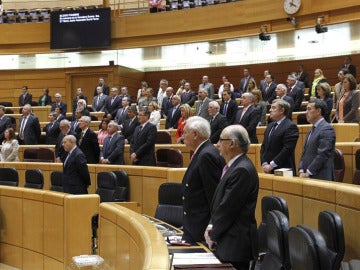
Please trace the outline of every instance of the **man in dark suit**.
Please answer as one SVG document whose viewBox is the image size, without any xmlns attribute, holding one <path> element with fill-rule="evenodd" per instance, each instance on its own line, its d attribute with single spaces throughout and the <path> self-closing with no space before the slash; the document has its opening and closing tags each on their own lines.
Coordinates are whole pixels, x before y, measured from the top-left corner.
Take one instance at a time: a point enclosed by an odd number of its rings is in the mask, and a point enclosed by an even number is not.
<svg viewBox="0 0 360 270">
<path fill-rule="evenodd" d="M 297 79 L 295 75 L 291 74 L 290 74 L 287 79 L 288 95 L 293 98 L 294 102 L 294 110 L 292 111 L 300 111 L 301 109 L 301 104 L 303 100 L 304 96 L 304 90 L 296 85 L 296 83 Z"/>
<path fill-rule="evenodd" d="M 75 133 L 70 129 L 71 123 L 66 118 L 59 123 L 60 133 L 58 136 L 57 141 L 55 147 L 55 159 L 57 163 L 64 162 L 67 156 L 67 152 L 64 149 L 62 143 L 63 138 L 67 135 L 72 135 L 76 137 L 76 133 Z"/>
<path fill-rule="evenodd" d="M 94 110 L 95 111 L 103 111 L 104 109 L 106 99 L 108 96 L 104 94 L 103 95 L 103 90 L 101 86 L 97 86 L 97 94 L 93 99 L 92 107 Z"/>
<path fill-rule="evenodd" d="M 210 124 L 211 132 L 210 139 L 211 143 L 215 144 L 219 141 L 220 135 L 222 131 L 228 124 L 227 118 L 223 115 L 219 113 L 220 106 L 217 101 L 211 101 L 209 104 L 208 111 L 211 118 L 210 119 Z"/>
<path fill-rule="evenodd" d="M 128 144 L 131 142 L 134 132 L 136 127 L 140 124 L 137 117 L 137 110 L 136 106 L 130 106 L 130 107 L 128 110 L 128 118 L 130 118 L 126 120 L 122 126 L 121 131 L 125 138 L 125 143 Z"/>
<path fill-rule="evenodd" d="M 87 161 L 85 156 L 82 152 L 76 145 L 76 137 L 72 135 L 68 135 L 63 138 L 63 146 L 66 152 L 68 152 L 67 158 L 65 160 L 63 166 L 63 175 L 62 179 L 63 183 L 63 188 L 65 193 L 76 194 L 86 194 L 88 193 L 87 189 L 89 185 L 91 185 L 90 175 L 88 170 Z"/>
<path fill-rule="evenodd" d="M 210 125 L 208 121 L 201 117 L 195 116 L 189 118 L 184 129 L 184 142 L 187 147 L 194 152 L 192 159 L 186 171 L 182 181 L 183 187 L 183 205 L 184 209 L 183 228 L 183 240 L 190 243 L 198 242 L 204 240 L 204 232 L 210 219 L 211 202 L 216 188 L 218 184 L 225 161 L 220 157 L 219 152 L 209 140 L 210 134 Z"/>
<path fill-rule="evenodd" d="M 108 128 L 109 136 L 105 138 L 102 150 L 100 154 L 100 163 L 103 164 L 113 164 L 124 165 L 124 148 L 125 140 L 123 135 L 118 133 L 119 128 L 118 124 L 114 121 L 112 121 L 108 124 Z"/>
<path fill-rule="evenodd" d="M 5 112 L 5 107 L 2 105 L 0 105 L 0 144 L 4 139 L 4 132 L 7 128 L 11 127 L 11 121 L 9 117 L 4 116 Z"/>
<path fill-rule="evenodd" d="M 49 122 L 44 128 L 43 131 L 46 132 L 46 144 L 53 145 L 54 145 L 57 143 L 57 139 L 60 133 L 59 122 L 56 121 L 57 114 L 55 112 L 51 112 L 48 116 Z"/>
<path fill-rule="evenodd" d="M 294 154 L 296 145 L 299 135 L 299 131 L 297 125 L 290 120 L 287 116 L 290 109 L 290 104 L 284 100 L 280 99 L 273 100 L 270 110 L 270 117 L 272 121 L 267 127 L 264 134 L 264 139 L 261 147 L 260 154 L 262 167 L 265 173 L 274 173 L 274 169 L 285 168 L 291 168 L 294 176 L 296 175 L 295 158 Z"/>
<path fill-rule="evenodd" d="M 250 79 L 253 79 L 253 77 L 251 76 L 248 68 L 244 68 L 243 70 L 243 74 L 244 76 L 240 81 L 238 91 L 239 89 L 239 93 L 234 93 L 237 94 L 241 94 L 237 96 L 239 97 L 244 93 L 247 91 L 248 86 Z"/>
<path fill-rule="evenodd" d="M 294 103 L 293 98 L 287 95 L 287 89 L 285 85 L 283 84 L 278 84 L 276 88 L 276 93 L 279 99 L 285 100 L 286 101 L 290 104 L 290 108 L 288 111 L 287 117 L 291 120 L 292 120 L 292 113 L 294 109 Z"/>
<path fill-rule="evenodd" d="M 267 104 L 271 104 L 272 102 L 276 97 L 276 84 L 274 81 L 274 77 L 272 74 L 268 74 L 267 76 L 266 74 L 264 86 L 262 90 L 262 94 L 263 102 L 264 100 Z"/>
<path fill-rule="evenodd" d="M 298 81 L 304 82 L 303 83 L 305 88 L 308 88 L 309 86 L 309 73 L 305 71 L 304 72 L 304 67 L 301 63 L 298 67 Z"/>
<path fill-rule="evenodd" d="M 173 106 L 172 101 L 174 95 L 173 92 L 173 88 L 171 87 L 167 87 L 165 94 L 165 96 L 163 98 L 161 109 L 161 113 L 163 118 L 166 118 L 168 114 L 169 108 L 170 110 Z M 180 100 L 181 102 L 181 99 Z"/>
<path fill-rule="evenodd" d="M 63 102 L 62 101 L 62 95 L 60 93 L 56 93 L 54 97 L 55 97 L 55 101 L 51 106 L 51 111 L 55 111 L 56 106 L 57 107 L 60 107 L 63 115 L 66 116 L 67 108 L 67 104 Z"/>
<path fill-rule="evenodd" d="M 243 108 L 237 112 L 235 123 L 241 125 L 245 127 L 248 133 L 251 143 L 258 143 L 258 141 L 256 133 L 256 128 L 258 123 L 260 119 L 260 114 L 257 109 L 253 106 L 254 102 L 254 95 L 251 93 L 247 92 L 243 94 L 242 93 L 241 102 Z"/>
<path fill-rule="evenodd" d="M 191 84 L 188 82 L 186 82 L 184 87 L 185 87 L 184 91 L 181 95 L 181 104 L 188 104 L 191 108 L 195 103 L 196 98 L 196 94 L 195 92 L 191 90 Z"/>
<path fill-rule="evenodd" d="M 150 166 L 156 166 L 155 149 L 155 145 L 157 134 L 157 130 L 156 126 L 150 123 L 149 120 L 150 116 L 150 112 L 146 109 L 140 109 L 138 115 L 140 125 L 135 128 L 134 134 L 130 143 L 130 157 L 133 165 Z"/>
<path fill-rule="evenodd" d="M 127 112 L 129 108 L 130 102 L 130 101 L 129 97 L 123 97 L 121 103 L 122 103 L 122 107 L 118 109 L 118 110 L 115 117 L 115 121 L 118 125 L 122 125 L 128 118 L 128 114 Z"/>
<path fill-rule="evenodd" d="M 348 70 L 348 72 L 354 76 L 356 79 L 357 73 L 356 66 L 351 63 L 352 61 L 352 59 L 350 55 L 346 56 L 345 55 L 344 61 L 344 65 L 339 68 L 344 68 Z"/>
<path fill-rule="evenodd" d="M 18 133 L 18 138 L 19 144 L 28 145 L 37 145 L 39 141 L 41 133 L 40 124 L 38 118 L 31 114 L 31 105 L 27 104 L 23 106 L 22 112 L 23 116 L 20 119 L 20 127 Z"/>
<path fill-rule="evenodd" d="M 168 129 L 170 128 L 177 129 L 178 125 L 178 122 L 181 116 L 180 105 L 181 100 L 179 96 L 175 95 L 174 95 L 172 99 L 172 107 L 168 109 L 166 120 L 165 128 Z"/>
<path fill-rule="evenodd" d="M 87 116 L 82 116 L 79 120 L 79 126 L 81 131 L 78 135 L 77 140 L 78 138 L 78 145 L 79 147 L 86 157 L 87 161 L 87 163 L 95 164 L 99 163 L 100 150 L 98 141 L 96 133 L 89 128 L 91 122 L 91 118 Z"/>
<path fill-rule="evenodd" d="M 238 109 L 238 104 L 235 100 L 231 99 L 231 96 L 232 94 L 230 90 L 224 90 L 223 93 L 223 101 L 220 106 L 220 113 L 225 116 L 226 116 L 227 119 L 229 124 L 234 124 L 235 122 L 236 116 Z"/>
<path fill-rule="evenodd" d="M 97 88 L 98 86 L 102 87 L 103 93 L 104 94 L 108 96 L 110 91 L 110 90 L 109 86 L 105 84 L 105 81 L 103 77 L 100 77 L 99 80 L 99 84 L 95 87 L 94 91 L 94 95 L 95 97 L 98 93 L 97 92 Z"/>
<path fill-rule="evenodd" d="M 307 106 L 306 117 L 308 122 L 314 126 L 312 128 L 308 133 L 305 140 L 299 167 L 299 176 L 303 178 L 310 178 L 334 181 L 334 156 L 336 136 L 333 128 L 323 117 L 326 111 L 326 103 L 320 99 L 310 100 Z"/>
<path fill-rule="evenodd" d="M 205 238 L 209 247 L 215 254 L 220 261 L 231 263 L 238 270 L 248 270 L 250 261 L 257 258 L 256 241 L 257 243 L 257 226 L 255 216 L 255 210 L 257 201 L 259 186 L 259 178 L 255 167 L 246 154 L 250 146 L 250 141 L 248 137 L 247 132 L 242 126 L 237 125 L 233 125 L 225 128 L 221 134 L 218 146 L 221 156 L 225 158 L 227 164 L 224 168 L 219 184 L 216 189 L 212 202 L 211 209 L 211 219 L 205 231 Z"/>
<path fill-rule="evenodd" d="M 27 104 L 30 104 L 31 106 L 32 98 L 32 94 L 28 93 L 28 88 L 27 86 L 23 86 L 22 89 L 22 93 L 19 97 L 19 98 L 18 102 L 19 106 L 23 106 Z"/>
<path fill-rule="evenodd" d="M 114 87 L 112 87 L 110 92 L 110 96 L 106 99 L 104 109 L 106 117 L 111 120 L 111 119 L 115 119 L 116 114 L 119 108 L 121 108 L 121 99 L 118 94 L 118 88 Z"/>
</svg>

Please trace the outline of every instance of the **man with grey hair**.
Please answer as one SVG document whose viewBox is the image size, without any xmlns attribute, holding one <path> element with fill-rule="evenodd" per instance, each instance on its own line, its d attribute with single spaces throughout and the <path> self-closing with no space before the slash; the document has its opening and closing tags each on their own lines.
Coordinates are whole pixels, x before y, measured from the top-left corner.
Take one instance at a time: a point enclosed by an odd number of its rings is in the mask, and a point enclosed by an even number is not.
<svg viewBox="0 0 360 270">
<path fill-rule="evenodd" d="M 96 133 L 89 128 L 91 122 L 91 118 L 87 116 L 82 116 L 79 120 L 79 125 L 80 131 L 77 136 L 78 140 L 78 145 L 79 147 L 85 155 L 87 160 L 87 163 L 95 164 L 99 163 L 100 149 Z"/>
<path fill-rule="evenodd" d="M 22 111 L 23 116 L 19 119 L 20 125 L 18 133 L 18 138 L 19 144 L 28 145 L 37 145 L 39 141 L 41 133 L 40 124 L 38 118 L 33 115 L 32 114 L 32 110 L 31 105 L 27 104 L 23 106 Z"/>
<path fill-rule="evenodd" d="M 211 119 L 210 118 L 210 116 L 208 112 L 208 106 L 210 101 L 213 101 L 209 98 L 208 97 L 208 93 L 206 89 L 201 88 L 198 92 L 198 98 L 199 100 L 196 106 L 196 115 L 204 118 L 207 120 Z"/>
<path fill-rule="evenodd" d="M 103 93 L 103 90 L 101 86 L 97 86 L 96 88 L 97 94 L 93 99 L 92 107 L 94 110 L 95 111 L 104 111 L 105 101 L 108 96 Z"/>
<path fill-rule="evenodd" d="M 59 124 L 60 123 L 56 121 L 57 113 L 55 112 L 50 112 L 48 116 L 49 122 L 44 128 L 43 131 L 46 132 L 46 144 L 53 145 L 55 145 L 57 141 L 58 136 L 60 133 Z"/>
<path fill-rule="evenodd" d="M 290 108 L 288 111 L 287 117 L 290 119 L 292 119 L 292 113 L 294 109 L 294 101 L 292 97 L 287 95 L 287 89 L 285 85 L 283 84 L 278 84 L 275 90 L 278 98 L 279 99 L 283 100 L 289 103 L 290 107 Z"/>
<path fill-rule="evenodd" d="M 217 101 L 211 101 L 209 104 L 208 111 L 211 118 L 210 119 L 211 134 L 210 139 L 211 143 L 215 144 L 218 142 L 220 135 L 222 131 L 228 124 L 227 118 L 223 115 L 219 113 L 220 107 L 220 106 Z"/>
<path fill-rule="evenodd" d="M 76 136 L 76 133 L 71 130 L 71 122 L 66 119 L 64 119 L 60 121 L 59 126 L 60 130 L 60 134 L 58 136 L 57 141 L 55 147 L 55 158 L 56 162 L 60 163 L 65 161 L 67 154 L 62 145 L 62 141 L 65 136 L 68 135 L 72 135 Z"/>
<path fill-rule="evenodd" d="M 246 155 L 250 145 L 250 141 L 246 129 L 239 125 L 232 125 L 225 128 L 222 132 L 217 146 L 220 150 L 220 154 L 226 161 L 226 165 L 223 170 L 220 183 L 217 187 L 212 201 L 211 218 L 204 235 L 207 243 L 209 247 L 221 261 L 231 263 L 237 270 L 245 270 L 249 269 L 250 261 L 257 257 L 256 245 L 257 239 L 257 226 L 255 216 L 255 210 L 257 201 L 259 186 L 259 178 L 255 167 L 251 160 Z"/>
<path fill-rule="evenodd" d="M 184 232 L 183 236 L 183 240 L 190 243 L 199 242 L 204 240 L 204 232 L 210 219 L 210 211 L 212 199 L 220 178 L 223 166 L 225 165 L 224 159 L 220 156 L 219 152 L 209 140 L 210 134 L 210 125 L 208 121 L 203 118 L 198 116 L 194 116 L 189 118 L 184 129 L 184 143 L 194 153 L 182 181 L 183 187 L 183 205 L 184 209 L 183 228 Z"/>
<path fill-rule="evenodd" d="M 171 87 L 167 87 L 166 89 L 165 96 L 164 96 L 161 108 L 162 117 L 165 118 L 167 117 L 169 109 L 171 109 L 173 107 L 172 102 L 173 96 L 174 98 L 173 88 Z M 180 101 L 181 103 L 181 100 Z"/>
<path fill-rule="evenodd" d="M 176 95 L 174 95 L 172 99 L 172 107 L 168 109 L 166 120 L 165 128 L 168 129 L 170 128 L 177 129 L 178 125 L 178 122 L 181 116 L 180 105 L 181 100 L 180 96 Z"/>
<path fill-rule="evenodd" d="M 67 104 L 62 101 L 62 95 L 59 93 L 57 93 L 53 96 L 55 97 L 55 101 L 51 106 L 51 111 L 55 111 L 56 106 L 57 107 L 60 107 L 61 109 L 62 114 L 65 116 L 66 116 L 67 108 Z"/>
<path fill-rule="evenodd" d="M 206 75 L 205 74 L 202 78 L 202 82 L 203 83 L 199 84 L 199 90 L 201 89 L 205 89 L 207 92 L 207 96 L 211 99 L 213 99 L 214 93 L 214 85 L 210 82 L 209 81 L 209 77 Z"/>
<path fill-rule="evenodd" d="M 239 124 L 246 128 L 247 131 L 250 139 L 251 143 L 258 143 L 258 141 L 256 133 L 256 128 L 260 119 L 260 114 L 253 104 L 254 104 L 254 96 L 252 93 L 246 92 L 242 94 L 241 99 L 241 104 L 243 107 L 242 109 L 238 111 L 235 120 L 235 124 Z"/>
<path fill-rule="evenodd" d="M 123 135 L 118 133 L 119 127 L 119 126 L 115 121 L 111 121 L 108 125 L 108 130 L 109 136 L 106 137 L 104 141 L 102 150 L 100 154 L 100 163 L 103 164 L 113 164 L 124 165 L 124 148 L 125 140 Z"/>
<path fill-rule="evenodd" d="M 304 96 L 304 90 L 298 86 L 296 84 L 297 79 L 295 75 L 291 74 L 289 74 L 287 80 L 287 85 L 288 89 L 287 91 L 289 96 L 293 98 L 294 102 L 294 110 L 292 111 L 300 111 L 301 109 L 301 104 L 303 100 Z"/>
<path fill-rule="evenodd" d="M 64 192 L 67 193 L 79 195 L 80 194 L 86 194 L 88 193 L 87 189 L 89 185 L 91 185 L 90 175 L 88 170 L 87 161 L 85 156 L 82 151 L 78 148 L 76 144 L 76 137 L 72 135 L 68 135 L 63 138 L 62 144 L 64 149 L 68 154 L 63 164 L 63 175 L 62 179 Z"/>
<path fill-rule="evenodd" d="M 163 100 L 166 95 L 166 90 L 168 86 L 168 81 L 165 79 L 161 79 L 159 84 L 159 88 L 157 94 L 157 101 L 159 108 L 163 108 L 162 107 Z"/>
</svg>

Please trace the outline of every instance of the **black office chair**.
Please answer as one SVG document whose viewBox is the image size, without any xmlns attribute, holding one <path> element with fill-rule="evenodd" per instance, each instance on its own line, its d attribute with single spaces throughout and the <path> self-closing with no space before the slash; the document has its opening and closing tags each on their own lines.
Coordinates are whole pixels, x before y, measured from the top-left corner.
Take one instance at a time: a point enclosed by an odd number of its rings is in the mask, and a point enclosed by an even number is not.
<svg viewBox="0 0 360 270">
<path fill-rule="evenodd" d="M 181 227 L 183 224 L 183 210 L 182 187 L 182 183 L 174 183 L 170 182 L 168 183 L 164 183 L 160 185 L 158 192 L 158 203 L 157 208 L 155 214 L 155 218 L 163 221 L 176 227 Z"/>
<path fill-rule="evenodd" d="M 305 225 L 298 225 L 300 226 L 293 227 L 289 229 L 288 240 L 289 238 L 289 255 L 291 267 L 292 270 L 327 270 L 331 269 L 330 266 L 329 255 L 325 240 L 319 232 Z"/>
<path fill-rule="evenodd" d="M 274 210 L 267 213 L 267 224 L 266 228 L 267 232 L 267 246 L 269 250 L 265 255 L 261 263 L 260 270 L 286 270 L 291 269 L 289 260 L 288 239 L 288 232 L 289 228 L 288 219 L 286 215 L 281 212 L 277 210 Z"/>
<path fill-rule="evenodd" d="M 319 213 L 318 220 L 318 229 L 324 238 L 326 243 L 327 248 L 329 249 L 330 257 L 333 258 L 330 270 L 338 270 L 341 265 L 341 261 L 343 260 L 345 252 L 345 242 L 343 225 L 341 217 L 335 212 L 331 211 L 323 211 Z"/>
<path fill-rule="evenodd" d="M 100 197 L 100 202 L 112 202 L 119 201 L 118 196 L 117 190 L 116 188 L 117 178 L 114 172 L 99 172 L 97 175 L 97 188 L 96 192 Z"/>
<path fill-rule="evenodd" d="M 123 202 L 128 201 L 129 191 L 129 178 L 126 172 L 124 171 L 117 170 L 112 172 L 116 175 L 116 190 L 117 196 L 116 200 L 118 201 L 122 201 Z"/>
<path fill-rule="evenodd" d="M 51 183 L 50 190 L 53 191 L 63 192 L 63 188 L 62 179 L 63 172 L 61 171 L 53 171 L 52 173 L 51 171 L 50 177 Z"/>
<path fill-rule="evenodd" d="M 262 219 L 260 225 L 259 223 L 258 232 L 258 248 L 260 256 L 265 254 L 262 254 L 268 252 L 267 243 L 267 215 L 270 211 L 275 210 L 282 212 L 288 219 L 289 217 L 288 207 L 286 202 L 283 198 L 276 196 L 264 196 L 261 201 Z"/>
<path fill-rule="evenodd" d="M 44 181 L 44 177 L 42 171 L 39 169 L 27 169 L 25 173 L 25 183 L 24 187 L 31 188 L 39 189 L 43 189 Z"/>
<path fill-rule="evenodd" d="M 18 173 L 14 168 L 3 167 L 5 168 L 0 168 L 0 185 L 14 186 L 18 186 L 19 182 L 19 178 Z"/>
</svg>

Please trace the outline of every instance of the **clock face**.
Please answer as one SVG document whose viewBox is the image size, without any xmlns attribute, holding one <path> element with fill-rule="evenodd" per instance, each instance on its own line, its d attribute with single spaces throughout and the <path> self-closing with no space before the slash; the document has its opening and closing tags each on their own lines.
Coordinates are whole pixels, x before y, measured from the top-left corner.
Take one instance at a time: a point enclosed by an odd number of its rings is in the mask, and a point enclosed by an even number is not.
<svg viewBox="0 0 360 270">
<path fill-rule="evenodd" d="M 301 0 L 284 0 L 284 11 L 288 14 L 294 14 L 299 11 L 301 4 Z"/>
</svg>

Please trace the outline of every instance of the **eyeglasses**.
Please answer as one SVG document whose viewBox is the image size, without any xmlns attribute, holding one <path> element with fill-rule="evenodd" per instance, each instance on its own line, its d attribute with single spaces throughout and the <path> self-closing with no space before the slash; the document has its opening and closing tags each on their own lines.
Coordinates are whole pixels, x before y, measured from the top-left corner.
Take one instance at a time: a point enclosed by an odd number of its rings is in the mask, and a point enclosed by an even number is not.
<svg viewBox="0 0 360 270">
<path fill-rule="evenodd" d="M 234 139 L 226 138 L 219 138 L 219 140 L 220 142 L 225 141 L 230 141 Z"/>
</svg>

